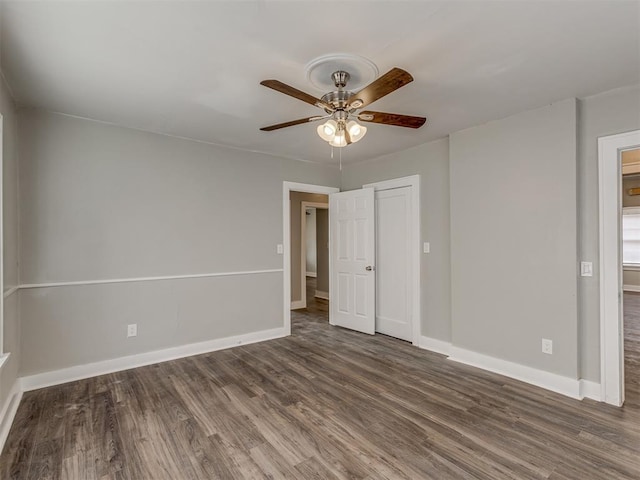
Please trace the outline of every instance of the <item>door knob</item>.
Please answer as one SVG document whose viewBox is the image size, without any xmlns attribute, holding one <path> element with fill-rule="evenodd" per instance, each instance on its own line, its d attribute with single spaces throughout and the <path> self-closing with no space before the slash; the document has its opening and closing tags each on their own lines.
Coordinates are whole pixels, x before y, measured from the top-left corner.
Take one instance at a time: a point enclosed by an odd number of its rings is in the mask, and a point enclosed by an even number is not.
<svg viewBox="0 0 640 480">
<path fill-rule="evenodd" d="M 372 266 L 366 266 L 366 271 L 373 271 L 375 268 Z"/>
</svg>

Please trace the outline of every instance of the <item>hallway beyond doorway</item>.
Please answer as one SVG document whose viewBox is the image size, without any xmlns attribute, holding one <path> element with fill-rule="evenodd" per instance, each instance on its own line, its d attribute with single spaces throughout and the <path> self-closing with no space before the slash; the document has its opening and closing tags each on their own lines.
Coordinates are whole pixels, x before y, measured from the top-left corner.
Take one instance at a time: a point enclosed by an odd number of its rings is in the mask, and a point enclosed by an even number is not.
<svg viewBox="0 0 640 480">
<path fill-rule="evenodd" d="M 316 285 L 316 278 L 306 277 L 307 306 L 308 307 L 291 311 L 292 320 L 296 323 L 312 321 L 310 322 L 328 323 L 328 314 L 329 302 L 328 300 L 315 297 Z"/>
</svg>

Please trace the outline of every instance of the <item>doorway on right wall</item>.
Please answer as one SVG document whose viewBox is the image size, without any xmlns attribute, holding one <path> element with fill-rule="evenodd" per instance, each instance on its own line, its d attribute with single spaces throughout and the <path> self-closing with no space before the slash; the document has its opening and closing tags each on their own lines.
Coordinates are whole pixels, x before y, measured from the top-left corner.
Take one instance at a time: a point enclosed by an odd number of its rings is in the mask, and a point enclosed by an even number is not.
<svg viewBox="0 0 640 480">
<path fill-rule="evenodd" d="M 640 148 L 621 152 L 622 192 L 622 207 L 621 230 L 622 245 L 623 321 L 625 396 L 628 402 L 636 400 L 640 401 Z"/>
</svg>

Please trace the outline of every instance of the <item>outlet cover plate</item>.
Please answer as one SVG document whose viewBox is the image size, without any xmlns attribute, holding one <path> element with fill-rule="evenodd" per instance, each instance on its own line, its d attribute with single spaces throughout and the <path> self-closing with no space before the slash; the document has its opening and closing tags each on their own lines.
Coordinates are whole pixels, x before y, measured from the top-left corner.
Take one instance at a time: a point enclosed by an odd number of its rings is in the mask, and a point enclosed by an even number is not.
<svg viewBox="0 0 640 480">
<path fill-rule="evenodd" d="M 137 336 L 137 324 L 129 324 L 127 327 L 127 337 L 133 337 Z"/>
</svg>

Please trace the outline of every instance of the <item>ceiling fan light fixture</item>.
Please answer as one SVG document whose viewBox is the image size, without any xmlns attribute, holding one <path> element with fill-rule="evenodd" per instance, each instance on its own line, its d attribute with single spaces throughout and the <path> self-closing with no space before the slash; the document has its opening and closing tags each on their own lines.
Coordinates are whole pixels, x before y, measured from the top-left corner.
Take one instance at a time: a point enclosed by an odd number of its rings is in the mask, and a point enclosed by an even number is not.
<svg viewBox="0 0 640 480">
<path fill-rule="evenodd" d="M 365 136 L 367 131 L 367 128 L 363 126 L 352 120 L 347 123 L 346 128 L 349 133 L 352 144 L 353 143 L 357 142 Z"/>
<path fill-rule="evenodd" d="M 336 120 L 331 119 L 326 122 L 318 126 L 317 131 L 318 135 L 324 140 L 328 142 L 332 140 L 336 134 L 337 130 L 338 130 L 338 126 Z"/>
<path fill-rule="evenodd" d="M 339 147 L 339 148 L 347 146 L 346 138 L 345 135 L 344 130 L 340 130 L 342 131 L 337 132 L 333 139 L 329 142 L 330 145 L 334 147 Z"/>
</svg>

